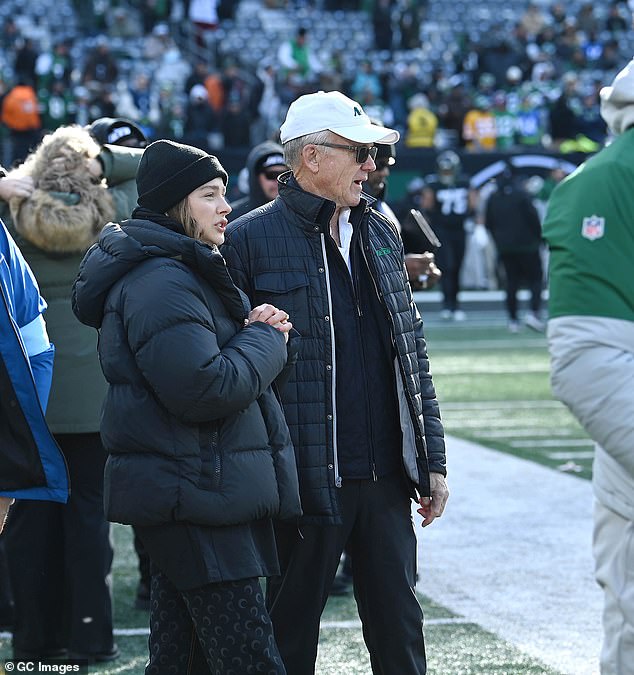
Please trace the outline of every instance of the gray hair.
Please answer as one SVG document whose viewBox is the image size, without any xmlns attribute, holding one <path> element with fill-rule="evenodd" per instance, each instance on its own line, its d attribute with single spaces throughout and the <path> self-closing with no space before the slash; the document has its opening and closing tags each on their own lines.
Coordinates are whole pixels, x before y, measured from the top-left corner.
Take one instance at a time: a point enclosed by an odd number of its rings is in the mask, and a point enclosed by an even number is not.
<svg viewBox="0 0 634 675">
<path fill-rule="evenodd" d="M 331 133 L 328 129 L 295 138 L 288 141 L 283 145 L 284 157 L 286 164 L 295 172 L 301 164 L 301 156 L 303 148 L 310 144 L 319 144 L 331 141 Z"/>
</svg>

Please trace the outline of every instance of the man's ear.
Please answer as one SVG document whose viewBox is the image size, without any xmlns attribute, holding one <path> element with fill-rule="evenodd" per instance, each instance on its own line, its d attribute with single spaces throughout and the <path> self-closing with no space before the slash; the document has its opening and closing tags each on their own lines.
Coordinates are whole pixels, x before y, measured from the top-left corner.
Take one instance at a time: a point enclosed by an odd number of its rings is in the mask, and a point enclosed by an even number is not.
<svg viewBox="0 0 634 675">
<path fill-rule="evenodd" d="M 302 162 L 308 171 L 314 174 L 319 172 L 319 158 L 317 148 L 314 144 L 308 144 L 302 148 Z"/>
</svg>

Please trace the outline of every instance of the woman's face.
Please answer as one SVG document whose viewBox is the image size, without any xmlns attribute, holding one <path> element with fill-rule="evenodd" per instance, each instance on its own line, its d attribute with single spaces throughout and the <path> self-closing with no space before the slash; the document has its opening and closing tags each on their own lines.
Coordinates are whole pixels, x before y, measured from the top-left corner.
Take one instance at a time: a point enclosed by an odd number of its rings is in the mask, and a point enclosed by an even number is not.
<svg viewBox="0 0 634 675">
<path fill-rule="evenodd" d="M 200 186 L 188 196 L 188 202 L 191 214 L 198 226 L 199 238 L 206 243 L 220 246 L 224 241 L 224 234 L 227 224 L 227 216 L 232 210 L 225 198 L 226 189 L 222 179 L 218 177 Z"/>
</svg>

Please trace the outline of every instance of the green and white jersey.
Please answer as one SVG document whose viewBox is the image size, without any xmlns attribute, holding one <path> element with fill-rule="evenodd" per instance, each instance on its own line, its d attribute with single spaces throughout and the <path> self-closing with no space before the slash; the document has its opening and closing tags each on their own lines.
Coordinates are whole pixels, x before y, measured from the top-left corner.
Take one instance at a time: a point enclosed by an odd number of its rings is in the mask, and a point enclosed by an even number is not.
<svg viewBox="0 0 634 675">
<path fill-rule="evenodd" d="M 549 316 L 591 315 L 634 321 L 634 128 L 630 128 L 607 147 L 587 161 L 557 186 L 551 195 L 543 228 L 543 234 L 550 247 Z"/>
</svg>

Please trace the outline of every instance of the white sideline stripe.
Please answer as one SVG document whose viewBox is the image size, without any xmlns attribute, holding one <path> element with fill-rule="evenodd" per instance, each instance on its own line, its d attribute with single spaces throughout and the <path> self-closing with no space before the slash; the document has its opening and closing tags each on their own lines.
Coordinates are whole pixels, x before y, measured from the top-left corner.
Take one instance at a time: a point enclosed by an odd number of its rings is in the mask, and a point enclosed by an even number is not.
<svg viewBox="0 0 634 675">
<path fill-rule="evenodd" d="M 559 452 L 550 452 L 546 453 L 546 456 L 552 459 L 562 460 L 569 459 L 589 459 L 594 457 L 594 451 L 582 451 L 572 452 L 563 451 Z"/>
<path fill-rule="evenodd" d="M 513 409 L 520 408 L 536 409 L 541 408 L 559 408 L 564 409 L 565 407 L 562 403 L 552 400 L 509 400 L 505 401 L 493 401 L 455 402 L 442 404 L 443 411 L 448 410 L 481 410 L 496 411 L 509 408 Z"/>
<path fill-rule="evenodd" d="M 530 440 L 525 440 L 511 441 L 510 446 L 518 448 L 529 448 L 533 447 L 537 448 L 556 447 L 576 447 L 589 446 L 594 447 L 594 442 L 587 438 L 583 439 L 564 439 Z"/>
<path fill-rule="evenodd" d="M 355 620 L 337 621 L 320 621 L 320 629 L 356 629 L 360 630 L 362 627 L 361 621 L 358 619 Z M 424 626 L 441 625 L 464 625 L 472 623 L 461 617 L 446 617 L 448 618 L 424 619 Z"/>
<path fill-rule="evenodd" d="M 550 438 L 555 437 L 563 437 L 578 434 L 578 430 L 574 429 L 560 429 L 550 428 L 538 429 L 534 428 L 521 428 L 515 429 L 511 428 L 496 430 L 482 431 L 480 435 L 485 439 L 494 439 L 499 438 L 504 439 L 516 437 L 546 437 Z M 444 417 L 446 423 L 447 416 Z"/>
<path fill-rule="evenodd" d="M 477 337 L 469 340 L 468 348 L 471 350 L 498 349 L 506 349 L 510 348 L 521 349 L 533 348 L 537 349 L 541 349 L 548 344 L 545 339 L 479 339 Z M 445 341 L 440 340 L 433 343 L 433 346 L 429 349 L 430 355 L 436 352 L 454 350 L 458 341 L 445 340 Z M 456 324 L 452 324 L 453 329 Z"/>
<path fill-rule="evenodd" d="M 352 629 L 359 630 L 363 627 L 359 619 L 354 620 L 340 621 L 324 621 L 320 622 L 320 629 L 326 630 L 333 629 Z M 150 632 L 149 628 L 113 628 L 113 634 L 117 637 L 140 637 L 149 636 Z M 425 619 L 425 626 L 442 625 L 463 625 L 471 623 L 463 618 L 452 617 L 448 618 Z M 0 632 L 0 639 L 8 639 L 12 637 L 12 632 Z"/>
<path fill-rule="evenodd" d="M 447 438 L 448 480 L 451 495 L 444 516 L 422 531 L 419 516 L 413 511 L 419 543 L 419 582 L 417 590 L 470 623 L 474 623 L 506 640 L 530 656 L 566 675 L 597 675 L 601 635 L 602 595 L 594 580 L 591 549 L 593 496 L 591 482 L 470 442 L 451 437 Z"/>
</svg>

